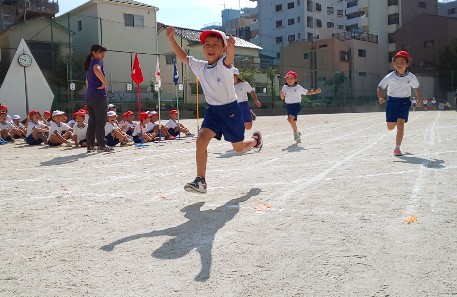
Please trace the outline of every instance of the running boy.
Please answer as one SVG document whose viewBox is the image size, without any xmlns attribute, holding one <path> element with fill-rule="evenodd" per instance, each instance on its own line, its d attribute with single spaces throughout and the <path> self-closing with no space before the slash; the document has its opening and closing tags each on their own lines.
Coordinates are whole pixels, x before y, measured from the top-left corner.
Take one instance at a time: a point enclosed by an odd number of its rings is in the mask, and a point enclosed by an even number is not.
<svg viewBox="0 0 457 297">
<path fill-rule="evenodd" d="M 280 99 L 285 101 L 287 111 L 288 119 L 287 119 L 293 131 L 294 140 L 297 144 L 301 142 L 301 134 L 298 130 L 297 125 L 297 121 L 298 115 L 301 109 L 301 105 L 302 95 L 312 95 L 321 93 L 321 89 L 313 90 L 307 90 L 297 83 L 298 77 L 294 71 L 290 71 L 285 74 L 286 84 L 282 88 L 280 92 Z"/>
<path fill-rule="evenodd" d="M 207 153 L 207 148 L 212 138 L 221 139 L 223 134 L 225 140 L 231 142 L 234 150 L 239 153 L 245 152 L 253 148 L 262 149 L 262 136 L 260 132 L 255 131 L 250 139 L 244 139 L 244 125 L 242 115 L 236 98 L 233 81 L 233 64 L 235 52 L 235 40 L 233 36 L 227 38 L 224 32 L 216 30 L 203 31 L 200 35 L 200 40 L 203 45 L 202 50 L 206 61 L 196 59 L 185 52 L 174 39 L 175 31 L 174 27 L 168 27 L 166 33 L 169 41 L 178 59 L 189 66 L 200 81 L 208 105 L 201 128 L 196 141 L 196 152 L 197 176 L 194 181 L 188 183 L 183 187 L 187 191 L 206 193 L 207 189 L 206 177 Z"/>
<path fill-rule="evenodd" d="M 234 78 L 235 92 L 237 96 L 237 100 L 243 115 L 244 125 L 246 130 L 250 130 L 252 127 L 252 123 L 255 119 L 255 115 L 250 108 L 248 102 L 248 92 L 254 101 L 254 102 L 257 107 L 261 107 L 261 103 L 258 99 L 257 95 L 253 87 L 246 81 L 240 78 L 240 74 L 238 69 L 234 67 Z"/>
<path fill-rule="evenodd" d="M 422 100 L 422 96 L 416 76 L 408 71 L 408 67 L 411 61 L 409 54 L 405 51 L 398 51 L 392 59 L 393 66 L 395 70 L 384 77 L 378 85 L 377 94 L 379 99 L 379 103 L 383 104 L 386 100 L 383 95 L 383 90 L 387 87 L 387 97 L 386 115 L 387 129 L 392 130 L 397 126 L 396 143 L 394 151 L 394 156 L 403 156 L 400 147 L 403 139 L 404 131 L 404 125 L 408 120 L 409 111 L 411 104 L 410 98 L 411 96 L 411 87 L 415 90 L 417 101 L 417 106 L 420 107 L 420 103 Z"/>
</svg>

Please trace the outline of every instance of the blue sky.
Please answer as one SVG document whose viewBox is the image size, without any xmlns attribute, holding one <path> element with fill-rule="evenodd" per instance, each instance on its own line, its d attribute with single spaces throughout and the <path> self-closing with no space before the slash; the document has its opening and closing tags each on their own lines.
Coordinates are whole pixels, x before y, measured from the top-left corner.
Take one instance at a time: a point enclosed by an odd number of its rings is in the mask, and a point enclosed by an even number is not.
<svg viewBox="0 0 457 297">
<path fill-rule="evenodd" d="M 247 0 L 187 0 L 189 1 L 182 0 L 178 1 L 168 0 L 140 0 L 140 2 L 152 5 L 158 7 L 159 9 L 157 16 L 159 22 L 175 26 L 184 27 L 194 29 L 199 29 L 208 24 L 216 22 L 221 23 L 221 9 L 228 8 L 239 9 L 239 7 L 255 7 L 255 3 Z M 59 14 L 65 13 L 82 4 L 87 2 L 87 0 L 59 0 L 59 6 L 60 10 Z"/>
</svg>

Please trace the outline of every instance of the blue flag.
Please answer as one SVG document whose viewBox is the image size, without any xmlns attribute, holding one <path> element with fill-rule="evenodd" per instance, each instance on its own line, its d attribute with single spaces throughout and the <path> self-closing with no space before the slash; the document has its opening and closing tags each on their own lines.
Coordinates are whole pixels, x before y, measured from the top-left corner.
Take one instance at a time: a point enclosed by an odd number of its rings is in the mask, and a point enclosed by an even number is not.
<svg viewBox="0 0 457 297">
<path fill-rule="evenodd" d="M 178 68 L 177 70 L 176 60 L 172 61 L 174 62 L 174 72 L 173 81 L 176 86 L 178 83 L 179 77 Z"/>
</svg>

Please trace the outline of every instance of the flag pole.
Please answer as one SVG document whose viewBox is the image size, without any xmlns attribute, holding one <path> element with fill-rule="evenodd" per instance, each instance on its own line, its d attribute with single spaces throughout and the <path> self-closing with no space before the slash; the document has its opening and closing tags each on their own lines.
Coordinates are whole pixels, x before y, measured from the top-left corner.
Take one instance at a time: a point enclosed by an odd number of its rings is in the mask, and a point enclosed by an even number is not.
<svg viewBox="0 0 457 297">
<path fill-rule="evenodd" d="M 139 62 L 138 55 L 139 54 L 135 53 L 134 66 L 133 64 L 132 75 L 132 80 L 134 81 L 137 86 L 137 93 L 138 111 L 138 115 L 142 114 L 141 113 L 141 105 L 140 84 L 143 80 L 143 76 L 141 71 L 141 67 Z M 150 145 L 144 143 L 143 136 L 143 126 L 141 122 L 141 120 L 139 124 L 140 126 L 140 143 L 135 146 L 138 148 L 145 147 Z"/>
<path fill-rule="evenodd" d="M 138 148 L 149 146 L 149 145 L 144 143 L 143 140 L 143 126 L 141 121 L 139 122 L 140 128 L 140 143 L 135 146 Z M 141 113 L 141 108 L 140 91 L 140 86 L 141 85 L 137 84 L 137 89 L 138 107 L 138 115 L 142 114 Z"/>
<path fill-rule="evenodd" d="M 174 139 L 181 140 L 180 121 L 179 103 L 178 92 L 178 88 L 179 76 L 177 68 L 176 59 L 174 59 L 173 64 L 174 64 L 174 68 L 173 81 L 175 85 L 176 104 L 176 106 L 178 113 L 177 125 L 178 127 L 178 136 Z"/>
</svg>

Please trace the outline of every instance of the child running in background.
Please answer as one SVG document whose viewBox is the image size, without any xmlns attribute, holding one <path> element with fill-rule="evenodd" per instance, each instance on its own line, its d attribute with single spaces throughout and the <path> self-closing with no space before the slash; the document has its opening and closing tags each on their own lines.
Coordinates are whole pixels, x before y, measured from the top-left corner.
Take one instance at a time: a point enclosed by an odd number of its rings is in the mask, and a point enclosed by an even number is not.
<svg viewBox="0 0 457 297">
<path fill-rule="evenodd" d="M 5 141 L 13 143 L 15 141 L 10 133 L 15 127 L 14 126 L 12 123 L 7 121 L 7 116 L 6 112 L 0 112 L 0 138 L 4 140 Z"/>
<path fill-rule="evenodd" d="M 405 51 L 399 51 L 394 56 L 392 60 L 393 66 L 395 70 L 384 77 L 378 85 L 377 94 L 379 99 L 379 103 L 382 104 L 386 102 L 386 100 L 383 95 L 383 90 L 387 88 L 387 94 L 386 119 L 388 130 L 392 130 L 396 127 L 397 128 L 396 139 L 396 143 L 394 151 L 394 156 L 402 156 L 402 153 L 400 149 L 404 134 L 404 124 L 408 121 L 409 111 L 411 104 L 411 89 L 412 87 L 415 91 L 418 104 L 418 107 L 422 99 L 421 91 L 419 87 L 419 83 L 415 75 L 408 71 L 408 67 L 411 61 L 409 54 Z"/>
<path fill-rule="evenodd" d="M 425 111 L 427 111 L 428 101 L 428 99 L 424 97 L 422 101 L 423 109 Z"/>
<path fill-rule="evenodd" d="M 178 59 L 190 67 L 194 74 L 199 78 L 208 106 L 205 112 L 204 119 L 196 141 L 196 150 L 197 176 L 194 180 L 184 186 L 184 190 L 202 193 L 207 193 L 206 173 L 207 157 L 207 147 L 213 138 L 221 139 L 223 135 L 225 140 L 231 143 L 234 150 L 239 153 L 245 152 L 254 148 L 261 149 L 263 144 L 261 132 L 255 131 L 250 139 L 244 139 L 245 129 L 240 107 L 237 103 L 233 80 L 233 65 L 235 53 L 235 40 L 233 36 L 227 38 L 224 32 L 216 30 L 203 31 L 200 35 L 200 40 L 203 44 L 202 50 L 206 60 L 198 60 L 186 53 L 177 42 L 174 36 L 176 30 L 172 27 L 167 27 L 166 35 Z"/>
<path fill-rule="evenodd" d="M 134 143 L 141 143 L 141 136 L 142 134 L 142 139 L 144 143 L 154 141 L 155 135 L 153 131 L 148 133 L 148 124 L 150 124 L 150 117 L 148 113 L 149 112 L 141 112 L 139 116 L 140 123 L 136 125 L 132 134 L 133 139 Z"/>
<path fill-rule="evenodd" d="M 237 68 L 234 68 L 234 78 L 235 92 L 237 96 L 237 100 L 243 115 L 244 125 L 246 130 L 250 130 L 252 127 L 252 123 L 255 119 L 255 115 L 250 108 L 248 102 L 248 93 L 253 97 L 254 103 L 257 107 L 261 107 L 261 103 L 258 99 L 256 92 L 248 82 L 241 79 L 239 71 Z"/>
<path fill-rule="evenodd" d="M 122 131 L 117 124 L 117 116 L 116 112 L 112 111 L 108 111 L 107 114 L 107 120 L 105 126 L 105 138 L 106 144 L 108 147 L 112 147 L 120 143 L 122 146 L 127 145 L 131 145 L 131 143 L 129 143 L 129 136 L 123 132 Z"/>
<path fill-rule="evenodd" d="M 75 123 L 73 126 L 73 136 L 72 138 L 74 142 L 76 147 L 80 146 L 83 147 L 87 147 L 87 132 L 88 124 L 84 122 L 85 116 L 85 112 L 80 110 L 73 114 L 74 120 L 75 118 Z"/>
<path fill-rule="evenodd" d="M 302 95 L 312 95 L 321 93 L 321 89 L 313 90 L 307 90 L 297 83 L 298 77 L 294 71 L 290 71 L 285 74 L 286 84 L 282 88 L 280 92 L 280 99 L 285 101 L 286 105 L 287 113 L 288 117 L 287 119 L 292 128 L 293 132 L 294 139 L 296 143 L 301 143 L 301 133 L 298 131 L 297 122 L 298 115 L 301 110 Z"/>
<path fill-rule="evenodd" d="M 47 143 L 47 136 L 49 132 L 49 127 L 41 121 L 39 120 L 41 117 L 40 113 L 36 109 L 29 112 L 27 124 L 27 131 L 26 140 L 27 144 L 32 145 L 38 145 L 44 142 Z"/>
<path fill-rule="evenodd" d="M 56 110 L 52 114 L 52 120 L 49 125 L 48 146 L 59 146 L 65 144 L 70 147 L 74 144 L 71 140 L 73 135 L 71 131 L 71 127 L 64 122 L 63 119 L 64 112 Z"/>
<path fill-rule="evenodd" d="M 18 115 L 13 115 L 12 119 L 13 121 L 13 125 L 16 127 L 10 133 L 14 139 L 25 138 L 26 134 L 26 128 L 21 122 L 21 117 Z"/>
<path fill-rule="evenodd" d="M 432 106 L 432 110 L 436 110 L 436 104 L 437 102 L 434 96 L 431 101 Z"/>
<path fill-rule="evenodd" d="M 169 112 L 170 116 L 170 118 L 165 125 L 167 128 L 168 134 L 174 136 L 175 138 L 180 136 L 180 133 L 184 133 L 187 136 L 194 136 L 190 131 L 190 130 L 180 123 L 178 125 L 179 111 L 174 109 Z"/>
<path fill-rule="evenodd" d="M 414 112 L 416 111 L 417 101 L 415 97 L 412 97 L 412 101 L 411 99 L 412 105 L 412 111 Z"/>
</svg>

